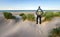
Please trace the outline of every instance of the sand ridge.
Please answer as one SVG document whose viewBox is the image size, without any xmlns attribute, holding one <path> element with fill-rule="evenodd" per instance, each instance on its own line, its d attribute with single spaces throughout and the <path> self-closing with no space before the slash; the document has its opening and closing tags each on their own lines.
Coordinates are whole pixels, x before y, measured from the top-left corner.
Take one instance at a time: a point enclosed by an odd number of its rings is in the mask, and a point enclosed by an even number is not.
<svg viewBox="0 0 60 37">
<path fill-rule="evenodd" d="M 52 21 L 48 22 L 47 20 L 47 22 L 43 22 L 40 26 L 40 24 L 35 24 L 35 22 L 31 22 L 26 20 L 26 21 L 23 22 L 21 18 L 19 18 L 19 21 L 11 19 L 7 20 L 6 19 L 1 17 L 0 20 L 1 21 L 0 26 L 0 37 L 48 37 L 49 32 L 48 34 L 48 32 L 54 28 L 57 28 L 55 27 L 59 25 L 56 24 L 60 23 L 60 18 L 53 18 Z"/>
</svg>

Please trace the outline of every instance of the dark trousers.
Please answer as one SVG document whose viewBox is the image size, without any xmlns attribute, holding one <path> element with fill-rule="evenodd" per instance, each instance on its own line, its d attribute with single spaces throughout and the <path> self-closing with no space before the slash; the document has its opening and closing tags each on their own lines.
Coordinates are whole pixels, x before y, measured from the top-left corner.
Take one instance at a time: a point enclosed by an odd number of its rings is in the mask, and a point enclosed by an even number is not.
<svg viewBox="0 0 60 37">
<path fill-rule="evenodd" d="M 39 20 L 40 25 L 41 23 L 41 15 L 37 15 L 36 22 L 37 25 L 38 23 L 38 18 Z"/>
</svg>

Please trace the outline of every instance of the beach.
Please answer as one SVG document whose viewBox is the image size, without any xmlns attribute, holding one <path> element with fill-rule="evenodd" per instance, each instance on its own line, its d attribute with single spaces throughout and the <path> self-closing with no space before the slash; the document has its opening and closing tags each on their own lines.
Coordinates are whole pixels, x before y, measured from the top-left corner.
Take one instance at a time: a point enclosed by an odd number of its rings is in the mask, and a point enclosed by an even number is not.
<svg viewBox="0 0 60 37">
<path fill-rule="evenodd" d="M 60 23 L 60 18 L 58 17 L 52 19 L 52 21 L 48 21 L 44 22 L 41 24 L 36 24 L 36 22 L 32 22 L 27 20 L 25 21 L 22 20 L 22 17 L 18 17 L 18 20 L 14 19 L 10 19 L 8 20 L 4 18 L 3 13 L 0 13 L 0 37 L 48 37 L 49 31 L 53 29 L 54 28 L 58 27 L 60 25 L 56 25 L 58 26 L 55 25 Z M 14 13 L 12 12 L 13 15 L 19 15 L 21 13 L 16 13 L 18 12 Z"/>
<path fill-rule="evenodd" d="M 60 37 L 60 4 L 59 6 L 60 0 L 0 0 L 0 37 Z"/>
</svg>

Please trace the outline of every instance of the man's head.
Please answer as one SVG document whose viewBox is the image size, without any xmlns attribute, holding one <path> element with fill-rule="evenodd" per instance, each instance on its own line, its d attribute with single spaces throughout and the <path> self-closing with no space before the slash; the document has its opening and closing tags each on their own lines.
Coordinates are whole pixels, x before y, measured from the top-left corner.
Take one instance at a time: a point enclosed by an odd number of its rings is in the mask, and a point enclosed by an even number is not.
<svg viewBox="0 0 60 37">
<path fill-rule="evenodd" d="M 37 7 L 40 8 L 40 7 L 41 6 Z"/>
<path fill-rule="evenodd" d="M 41 10 L 40 6 L 39 5 L 38 10 Z"/>
</svg>

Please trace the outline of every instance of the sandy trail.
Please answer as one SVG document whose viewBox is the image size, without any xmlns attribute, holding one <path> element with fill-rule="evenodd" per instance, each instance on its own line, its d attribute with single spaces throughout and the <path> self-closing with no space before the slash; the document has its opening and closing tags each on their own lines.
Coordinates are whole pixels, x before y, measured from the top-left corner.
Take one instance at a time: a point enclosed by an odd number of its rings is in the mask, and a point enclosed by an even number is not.
<svg viewBox="0 0 60 37">
<path fill-rule="evenodd" d="M 48 33 L 51 29 L 56 28 L 56 25 L 57 27 L 60 22 L 60 18 L 54 18 L 53 20 L 49 22 L 45 22 L 40 25 L 41 24 L 36 24 L 33 22 L 25 21 L 23 22 L 20 18 L 19 21 L 14 20 L 12 19 L 11 21 L 11 19 L 7 21 L 5 19 L 3 20 L 2 18 L 0 21 L 2 20 L 2 22 L 0 24 L 0 37 L 47 37 L 49 33 Z"/>
</svg>

